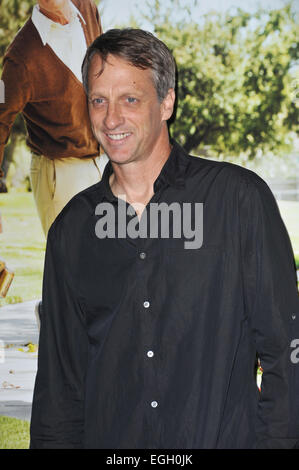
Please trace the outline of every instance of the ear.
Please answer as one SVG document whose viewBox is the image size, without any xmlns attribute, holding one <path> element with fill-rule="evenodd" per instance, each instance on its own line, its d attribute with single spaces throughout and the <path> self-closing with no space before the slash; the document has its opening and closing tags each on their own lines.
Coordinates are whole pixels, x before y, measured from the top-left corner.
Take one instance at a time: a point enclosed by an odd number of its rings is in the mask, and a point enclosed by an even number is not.
<svg viewBox="0 0 299 470">
<path fill-rule="evenodd" d="M 161 108 L 162 120 L 166 121 L 169 120 L 173 113 L 175 101 L 175 92 L 173 88 L 170 88 L 168 91 L 166 96 L 161 104 Z"/>
</svg>

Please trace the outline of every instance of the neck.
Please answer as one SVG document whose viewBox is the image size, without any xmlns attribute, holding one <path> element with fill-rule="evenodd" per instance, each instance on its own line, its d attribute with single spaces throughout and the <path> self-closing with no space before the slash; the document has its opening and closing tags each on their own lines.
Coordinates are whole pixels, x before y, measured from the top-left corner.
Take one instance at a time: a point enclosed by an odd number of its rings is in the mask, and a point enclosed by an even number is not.
<svg viewBox="0 0 299 470">
<path fill-rule="evenodd" d="M 139 207 L 145 207 L 152 197 L 154 193 L 153 185 L 168 158 L 171 151 L 171 146 L 168 140 L 168 144 L 157 152 L 155 158 L 152 153 L 149 158 L 143 160 L 121 165 L 112 162 L 113 170 L 114 171 L 110 177 L 110 184 L 112 192 L 118 197 L 125 197 L 127 202 L 131 204 L 135 209 L 137 213 L 141 212 Z"/>
<path fill-rule="evenodd" d="M 52 21 L 60 24 L 65 25 L 69 23 L 71 18 L 71 7 L 69 3 L 70 2 L 66 2 L 65 7 L 63 10 L 52 11 L 48 11 L 44 9 L 44 8 L 40 6 L 39 8 L 41 13 L 45 16 L 52 20 Z"/>
</svg>

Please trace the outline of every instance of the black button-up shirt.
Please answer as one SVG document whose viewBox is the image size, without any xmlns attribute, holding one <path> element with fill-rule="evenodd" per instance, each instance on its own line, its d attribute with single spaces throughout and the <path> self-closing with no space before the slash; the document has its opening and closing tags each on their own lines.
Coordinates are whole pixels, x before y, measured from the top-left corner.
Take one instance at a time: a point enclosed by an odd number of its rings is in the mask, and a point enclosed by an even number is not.
<svg viewBox="0 0 299 470">
<path fill-rule="evenodd" d="M 101 238 L 97 229 L 107 214 L 98 204 L 115 206 L 115 230 L 121 227 L 118 207 L 127 208 L 126 223 L 135 223 L 132 208 L 112 195 L 109 183 L 112 167 L 108 162 L 101 182 L 83 191 L 71 200 L 57 218 L 49 232 L 44 273 L 43 304 L 37 372 L 31 420 L 31 448 L 181 449 L 214 448 L 294 447 L 299 440 L 299 367 L 295 341 L 299 336 L 299 304 L 295 268 L 289 239 L 272 194 L 265 183 L 255 173 L 235 165 L 189 156 L 175 142 L 172 151 L 154 185 L 154 195 L 142 216 L 147 218 L 152 204 L 203 204 L 202 219 L 196 219 L 194 213 L 191 220 L 202 233 L 202 245 L 196 248 L 186 249 L 184 233 L 168 238 L 163 235 L 137 237 L 130 235 Z M 261 362 L 263 373 L 261 393 L 257 387 L 255 369 L 257 355 Z M 161 226 L 161 218 L 151 223 Z"/>
</svg>

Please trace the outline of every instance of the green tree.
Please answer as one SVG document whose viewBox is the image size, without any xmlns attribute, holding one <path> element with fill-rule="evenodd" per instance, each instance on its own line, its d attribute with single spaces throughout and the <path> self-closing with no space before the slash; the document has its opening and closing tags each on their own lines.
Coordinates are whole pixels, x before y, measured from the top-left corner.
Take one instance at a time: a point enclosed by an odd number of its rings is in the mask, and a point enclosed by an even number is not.
<svg viewBox="0 0 299 470">
<path fill-rule="evenodd" d="M 156 0 L 154 9 L 147 19 L 153 22 L 157 36 L 169 46 L 176 59 L 178 70 L 178 103 L 176 119 L 171 126 L 171 134 L 189 151 L 197 151 L 204 146 L 208 146 L 216 155 L 237 155 L 242 152 L 253 158 L 260 151 L 285 149 L 290 139 L 290 132 L 298 129 L 298 102 L 295 98 L 294 81 L 294 72 L 299 53 L 296 19 L 290 3 L 281 9 L 269 11 L 260 10 L 252 15 L 240 9 L 232 13 L 222 14 L 215 12 L 205 15 L 199 24 L 192 20 L 192 6 L 186 7 L 186 3 L 181 0 L 172 0 L 169 10 L 158 0 Z M 193 7 L 198 3 L 194 0 Z"/>
</svg>

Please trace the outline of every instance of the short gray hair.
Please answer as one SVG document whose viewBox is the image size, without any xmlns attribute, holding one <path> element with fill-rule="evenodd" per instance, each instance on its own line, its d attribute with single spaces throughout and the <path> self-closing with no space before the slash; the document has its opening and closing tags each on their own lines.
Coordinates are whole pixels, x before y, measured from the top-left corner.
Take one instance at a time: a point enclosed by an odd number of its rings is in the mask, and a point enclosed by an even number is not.
<svg viewBox="0 0 299 470">
<path fill-rule="evenodd" d="M 88 96 L 88 74 L 91 61 L 94 55 L 98 54 L 103 59 L 103 68 L 109 54 L 120 57 L 136 67 L 143 69 L 151 69 L 153 74 L 153 79 L 159 100 L 161 103 L 166 96 L 169 89 L 175 88 L 176 76 L 176 67 L 174 57 L 166 45 L 151 33 L 141 29 L 127 28 L 122 29 L 112 29 L 97 37 L 87 50 L 82 66 L 82 70 L 83 86 Z"/>
</svg>

